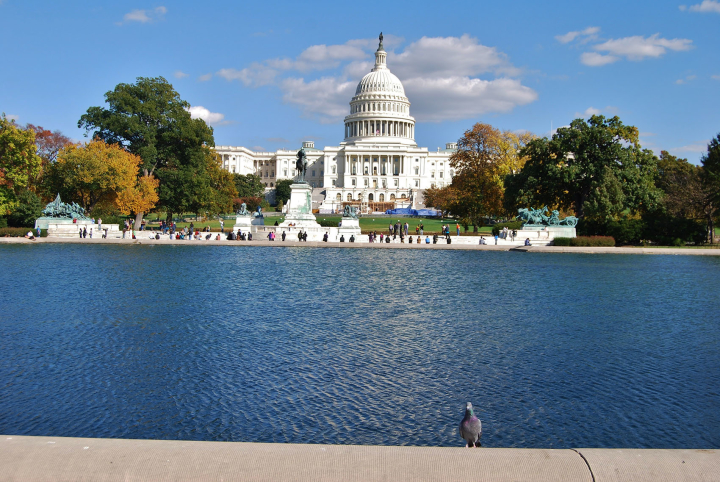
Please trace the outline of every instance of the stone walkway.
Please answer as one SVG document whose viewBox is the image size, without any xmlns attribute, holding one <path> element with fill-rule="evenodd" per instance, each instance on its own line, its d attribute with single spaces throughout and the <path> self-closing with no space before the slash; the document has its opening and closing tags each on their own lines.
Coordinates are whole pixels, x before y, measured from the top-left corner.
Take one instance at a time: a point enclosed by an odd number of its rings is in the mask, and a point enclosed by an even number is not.
<svg viewBox="0 0 720 482">
<path fill-rule="evenodd" d="M 631 481 L 635 482 L 694 481 L 717 481 L 720 473 L 720 450 L 564 449 L 443 448 L 425 447 L 274 444 L 255 443 L 69 438 L 1 435 L 0 443 L 0 481 L 198 481 L 356 481 L 369 482 L 380 481 L 415 482 L 419 481 L 558 482 L 582 482 Z"/>
<path fill-rule="evenodd" d="M 117 238 L 104 239 L 100 238 L 39 238 L 33 241 L 23 238 L 0 237 L 0 244 L 52 243 L 67 244 L 108 244 L 214 246 L 229 246 L 242 247 L 255 246 L 278 247 L 298 247 L 363 249 L 407 249 L 426 250 L 430 249 L 453 250 L 500 251 L 538 253 L 573 253 L 596 254 L 644 254 L 720 256 L 720 248 L 662 248 L 640 247 L 572 247 L 534 246 L 529 247 L 506 245 L 446 244 L 443 238 L 437 244 L 377 243 L 301 242 L 288 240 L 284 242 L 280 240 L 270 241 L 265 239 L 249 241 L 207 240 L 188 240 L 139 238 L 134 240 Z"/>
</svg>

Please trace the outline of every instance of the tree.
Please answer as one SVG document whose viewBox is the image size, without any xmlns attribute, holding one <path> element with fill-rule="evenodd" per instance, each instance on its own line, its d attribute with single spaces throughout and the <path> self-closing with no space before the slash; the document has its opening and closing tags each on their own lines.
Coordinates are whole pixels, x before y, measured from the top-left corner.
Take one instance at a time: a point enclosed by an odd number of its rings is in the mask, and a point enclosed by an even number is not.
<svg viewBox="0 0 720 482">
<path fill-rule="evenodd" d="M 48 165 L 55 162 L 61 149 L 72 144 L 72 140 L 57 130 L 53 132 L 42 127 L 27 123 L 26 130 L 32 130 L 35 134 L 35 143 L 37 147 L 37 153 L 42 160 L 41 168 L 39 173 L 32 183 L 35 185 L 39 184 L 42 176 L 46 170 Z"/>
<path fill-rule="evenodd" d="M 618 117 L 607 119 L 602 116 L 592 116 L 587 122 L 582 119 L 575 119 L 568 128 L 559 128 L 550 141 L 546 138 L 532 140 L 519 154 L 528 159 L 521 171 L 506 178 L 506 209 L 512 210 L 522 206 L 544 205 L 573 210 L 578 218 L 612 219 L 625 211 L 638 212 L 651 207 L 659 201 L 661 194 L 654 184 L 657 165 L 657 159 L 651 151 L 642 149 L 639 144 L 637 127 L 623 125 Z"/>
<path fill-rule="evenodd" d="M 31 181 L 38 175 L 42 160 L 36 153 L 35 136 L 33 131 L 19 128 L 14 121 L 7 119 L 4 112 L 0 118 L 0 216 L 10 214 L 19 204 L 19 196 L 28 189 Z"/>
<path fill-rule="evenodd" d="M 43 207 L 42 200 L 33 192 L 29 190 L 24 190 L 18 196 L 18 205 L 14 208 L 13 213 L 9 215 L 7 220 L 9 225 L 15 227 L 34 227 L 35 220 L 41 216 Z"/>
<path fill-rule="evenodd" d="M 108 144 L 98 139 L 84 146 L 70 145 L 61 150 L 55 163 L 49 165 L 46 181 L 49 191 L 59 193 L 63 199 L 79 203 L 87 212 L 91 212 L 99 202 L 111 203 L 124 214 L 136 213 L 138 209 L 152 209 L 158 199 L 156 191 L 158 181 L 150 175 L 143 174 L 138 178 L 141 162 L 139 157 L 128 152 L 116 144 Z"/>
<path fill-rule="evenodd" d="M 118 84 L 114 90 L 106 93 L 105 97 L 108 108 L 90 107 L 77 123 L 79 127 L 109 143 L 121 145 L 130 152 L 139 156 L 142 161 L 140 167 L 144 176 L 156 176 L 160 182 L 159 205 L 167 210 L 169 219 L 176 212 L 198 205 L 198 200 L 209 198 L 203 194 L 184 189 L 204 186 L 212 183 L 212 179 L 200 177 L 211 175 L 206 169 L 206 148 L 214 146 L 213 131 L 202 119 L 192 119 L 188 110 L 190 106 L 163 77 L 151 78 L 138 77 L 136 84 Z M 140 224 L 144 212 L 137 212 L 136 225 Z M 167 182 L 172 188 L 164 187 Z"/>
<path fill-rule="evenodd" d="M 252 174 L 244 175 L 233 173 L 233 179 L 239 197 L 254 197 L 261 196 L 264 192 L 265 187 L 261 180 L 260 176 Z"/>
<path fill-rule="evenodd" d="M 275 198 L 276 202 L 280 202 L 287 203 L 290 198 L 291 192 L 290 186 L 295 182 L 291 179 L 284 179 L 286 180 L 281 180 L 276 183 L 275 192 Z"/>
<path fill-rule="evenodd" d="M 703 186 L 706 193 L 706 200 L 704 208 L 705 218 L 707 222 L 710 242 L 715 244 L 714 227 L 714 222 L 720 215 L 720 133 L 708 143 L 708 152 L 702 156 L 701 161 L 703 170 L 702 177 Z"/>
</svg>

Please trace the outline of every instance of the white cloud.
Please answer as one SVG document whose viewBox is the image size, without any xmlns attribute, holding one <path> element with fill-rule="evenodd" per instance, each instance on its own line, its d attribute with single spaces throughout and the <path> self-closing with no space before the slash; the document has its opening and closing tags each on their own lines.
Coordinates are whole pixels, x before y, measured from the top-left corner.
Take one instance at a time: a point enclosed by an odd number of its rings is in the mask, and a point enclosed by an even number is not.
<svg viewBox="0 0 720 482">
<path fill-rule="evenodd" d="M 199 118 L 205 121 L 209 125 L 214 125 L 218 124 L 223 123 L 224 118 L 224 114 L 211 112 L 203 106 L 193 106 L 187 109 L 190 113 L 192 118 L 195 119 Z"/>
<path fill-rule="evenodd" d="M 295 104 L 301 107 L 306 116 L 317 115 L 322 123 L 330 123 L 335 122 L 349 113 L 348 101 L 355 94 L 356 82 L 342 80 L 336 77 L 325 77 L 305 83 L 303 78 L 290 78 L 283 80 L 280 86 L 283 93 L 283 100 L 287 103 Z"/>
<path fill-rule="evenodd" d="M 642 36 L 635 36 L 609 40 L 603 43 L 593 46 L 594 50 L 617 56 L 623 56 L 629 60 L 636 61 L 642 60 L 647 57 L 657 58 L 665 54 L 667 50 L 680 51 L 690 50 L 692 47 L 692 40 L 686 39 L 669 39 L 661 38 L 657 33 L 646 38 Z"/>
<path fill-rule="evenodd" d="M 205 82 L 211 80 L 212 76 L 212 73 L 208 73 L 198 77 L 198 81 L 203 82 Z"/>
<path fill-rule="evenodd" d="M 720 80 L 720 75 L 712 75 L 711 78 L 715 80 Z"/>
<path fill-rule="evenodd" d="M 505 54 L 498 52 L 496 48 L 479 44 L 477 39 L 466 34 L 461 37 L 442 37 L 432 38 L 424 37 L 419 40 L 408 45 L 402 53 L 395 55 L 388 53 L 388 66 L 401 78 L 428 77 L 473 76 L 490 72 L 497 74 L 519 75 L 520 71 L 511 65 Z"/>
<path fill-rule="evenodd" d="M 124 15 L 123 20 L 124 23 L 133 22 L 148 23 L 160 20 L 162 20 L 164 16 L 167 12 L 167 8 L 163 6 L 160 6 L 151 10 L 136 9 Z"/>
<path fill-rule="evenodd" d="M 593 66 L 601 66 L 616 62 L 620 58 L 615 56 L 609 55 L 605 55 L 599 54 L 595 52 L 584 52 L 581 56 L 581 61 L 584 65 Z"/>
<path fill-rule="evenodd" d="M 669 152 L 674 153 L 685 153 L 689 152 L 694 153 L 702 153 L 707 152 L 707 148 L 709 141 L 701 141 L 697 143 L 687 145 L 679 147 L 668 149 Z"/>
<path fill-rule="evenodd" d="M 6 117 L 7 121 L 8 120 L 17 122 L 19 119 L 19 115 L 15 115 L 10 114 L 6 115 Z"/>
<path fill-rule="evenodd" d="M 696 79 L 698 77 L 695 75 L 691 75 L 687 76 L 683 79 L 679 79 L 675 81 L 676 84 L 681 85 Z"/>
<path fill-rule="evenodd" d="M 703 0 L 701 4 L 690 5 L 689 10 L 693 12 L 708 13 L 720 13 L 720 2 L 713 0 Z M 683 5 L 680 9 L 684 11 L 685 6 Z"/>
<path fill-rule="evenodd" d="M 517 106 L 527 104 L 537 100 L 538 96 L 534 90 L 521 84 L 519 80 L 507 78 L 501 78 L 489 81 L 476 78 L 461 77 L 428 78 L 416 77 L 404 82 L 408 96 L 413 100 L 413 116 L 422 121 L 440 121 L 466 119 L 490 113 L 507 113 Z"/>
<path fill-rule="evenodd" d="M 179 70 L 178 70 L 174 72 L 173 76 L 178 79 L 188 77 L 189 74 L 183 72 Z"/>
<path fill-rule="evenodd" d="M 390 49 L 390 45 L 399 45 L 402 39 L 387 35 L 383 43 L 388 53 L 388 66 L 403 82 L 407 96 L 412 100 L 411 115 L 422 121 L 436 121 L 465 119 L 493 112 L 507 112 L 518 106 L 537 100 L 537 93 L 512 77 L 519 74 L 520 70 L 512 65 L 505 54 L 479 43 L 477 39 L 468 36 L 439 38 L 424 37 L 399 52 Z M 324 123 L 336 122 L 349 113 L 348 103 L 354 94 L 358 81 L 373 68 L 372 54 L 377 46 L 377 39 L 355 39 L 340 45 L 321 45 L 308 47 L 295 59 L 276 58 L 254 63 L 243 69 L 222 69 L 215 74 L 229 81 L 237 80 L 252 88 L 272 84 L 278 86 L 283 94 L 283 101 L 298 106 L 305 116 L 315 117 Z M 291 76 L 291 72 L 307 72 L 311 70 L 326 70 L 332 68 L 341 68 L 341 74 L 312 79 Z M 477 78 L 483 74 L 492 78 L 488 79 Z"/>
<path fill-rule="evenodd" d="M 586 109 L 583 114 L 586 117 L 590 117 L 594 115 L 598 115 L 602 112 L 600 111 L 602 110 L 591 107 L 590 107 Z"/>
<path fill-rule="evenodd" d="M 554 36 L 560 43 L 565 44 L 571 42 L 577 38 L 582 37 L 586 37 L 583 39 L 583 43 L 591 40 L 596 38 L 600 30 L 600 27 L 589 27 L 581 31 L 572 31 L 562 35 Z"/>
</svg>

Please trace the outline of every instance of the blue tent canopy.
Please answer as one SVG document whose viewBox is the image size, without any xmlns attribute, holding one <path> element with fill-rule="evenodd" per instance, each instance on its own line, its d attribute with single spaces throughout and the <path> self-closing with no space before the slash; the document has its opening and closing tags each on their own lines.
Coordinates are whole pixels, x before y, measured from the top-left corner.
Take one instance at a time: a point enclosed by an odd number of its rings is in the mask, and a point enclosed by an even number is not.
<svg viewBox="0 0 720 482">
<path fill-rule="evenodd" d="M 388 209 L 385 214 L 392 215 L 418 216 L 439 216 L 439 211 L 431 209 L 421 209 L 417 210 L 409 208 L 399 208 L 395 209 Z"/>
</svg>

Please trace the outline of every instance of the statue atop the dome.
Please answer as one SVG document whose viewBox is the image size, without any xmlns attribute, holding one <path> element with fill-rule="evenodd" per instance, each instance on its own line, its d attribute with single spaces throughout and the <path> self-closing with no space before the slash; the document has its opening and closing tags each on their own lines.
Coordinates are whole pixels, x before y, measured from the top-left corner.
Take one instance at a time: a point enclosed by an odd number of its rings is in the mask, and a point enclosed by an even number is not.
<svg viewBox="0 0 720 482">
<path fill-rule="evenodd" d="M 304 182 L 304 176 L 307 170 L 307 158 L 305 152 L 304 147 L 297 152 L 296 168 L 298 172 L 299 176 L 299 182 Z"/>
<path fill-rule="evenodd" d="M 382 31 L 379 36 L 379 46 L 378 50 L 383 50 L 383 36 Z"/>
</svg>

